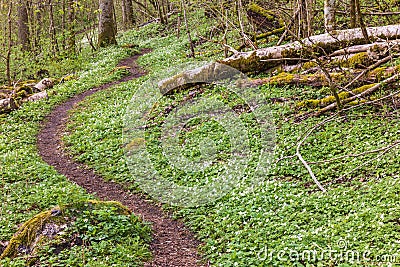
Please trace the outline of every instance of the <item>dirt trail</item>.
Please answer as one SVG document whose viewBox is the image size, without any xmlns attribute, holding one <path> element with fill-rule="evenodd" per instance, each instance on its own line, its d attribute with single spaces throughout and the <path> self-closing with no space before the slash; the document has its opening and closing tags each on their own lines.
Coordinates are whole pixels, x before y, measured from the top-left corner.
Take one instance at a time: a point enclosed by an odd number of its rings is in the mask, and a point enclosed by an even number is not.
<svg viewBox="0 0 400 267">
<path fill-rule="evenodd" d="M 83 164 L 76 162 L 62 150 L 62 143 L 60 138 L 65 131 L 65 127 L 68 117 L 68 111 L 74 108 L 75 105 L 86 97 L 100 91 L 121 83 L 137 78 L 146 74 L 136 63 L 137 58 L 146 53 L 150 52 L 150 50 L 143 50 L 141 54 L 131 57 L 120 62 L 119 66 L 130 66 L 130 75 L 119 80 L 102 85 L 75 96 L 64 103 L 56 107 L 46 118 L 43 122 L 41 131 L 39 132 L 37 144 L 40 156 L 50 165 L 54 167 L 58 172 L 64 175 L 70 180 L 82 187 L 89 193 L 97 195 L 101 200 L 112 200 L 119 201 L 131 209 L 134 214 L 141 216 L 144 220 L 152 223 L 154 239 L 151 245 L 151 250 L 153 254 L 153 260 L 144 266 L 171 267 L 184 267 L 205 266 L 200 264 L 200 258 L 197 252 L 198 242 L 190 231 L 181 222 L 174 220 L 167 214 L 162 211 L 159 205 L 154 204 L 147 200 L 142 196 L 125 191 L 122 186 L 116 183 L 106 181 L 92 170 Z"/>
</svg>

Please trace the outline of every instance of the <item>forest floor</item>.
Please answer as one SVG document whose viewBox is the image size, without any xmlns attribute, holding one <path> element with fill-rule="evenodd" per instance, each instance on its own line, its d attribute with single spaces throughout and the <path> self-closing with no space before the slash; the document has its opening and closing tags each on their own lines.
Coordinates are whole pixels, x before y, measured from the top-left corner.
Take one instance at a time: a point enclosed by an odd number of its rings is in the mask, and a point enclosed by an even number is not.
<svg viewBox="0 0 400 267">
<path fill-rule="evenodd" d="M 266 83 L 257 87 L 257 93 L 265 97 L 266 114 L 274 121 L 276 133 L 274 161 L 271 167 L 262 174 L 263 180 L 250 191 L 246 183 L 240 184 L 230 192 L 213 203 L 196 207 L 172 207 L 147 199 L 138 192 L 137 177 L 132 173 L 126 157 L 126 141 L 123 136 L 124 124 L 127 109 L 138 92 L 148 89 L 147 82 L 160 79 L 175 69 L 203 60 L 210 61 L 220 59 L 222 55 L 206 53 L 215 49 L 208 43 L 196 48 L 206 50 L 195 59 L 187 57 L 187 37 L 166 33 L 162 25 L 153 24 L 136 31 L 126 32 L 119 40 L 120 45 L 99 51 L 99 55 L 79 74 L 77 79 L 55 86 L 56 94 L 49 99 L 27 104 L 0 120 L 0 186 L 4 193 L 0 195 L 0 241 L 9 240 L 19 225 L 38 213 L 60 204 L 95 198 L 119 200 L 147 221 L 153 222 L 155 240 L 151 245 L 155 261 L 147 263 L 151 266 L 188 266 L 202 258 L 211 266 L 387 266 L 399 260 L 400 221 L 399 142 L 399 126 L 400 111 L 392 101 L 385 101 L 381 105 L 357 106 L 341 114 L 329 113 L 297 121 L 296 117 L 315 109 L 298 104 L 311 99 L 323 99 L 331 94 L 326 87 L 313 88 L 309 86 Z M 184 185 L 201 186 L 209 179 L 218 178 L 221 168 L 230 160 L 231 146 L 226 131 L 213 121 L 197 120 L 180 136 L 186 145 L 182 149 L 183 154 L 196 163 L 201 152 L 198 145 L 206 133 L 210 135 L 218 150 L 216 163 L 207 169 L 207 175 L 178 172 L 171 175 L 174 166 L 168 166 L 160 148 L 148 146 L 153 164 L 160 166 L 157 170 L 164 178 Z M 160 126 L 171 108 L 189 102 L 187 98 L 222 100 L 229 107 L 238 107 L 238 99 L 218 87 L 207 87 L 201 90 L 191 88 L 158 99 L 151 118 L 159 124 L 147 130 L 150 144 L 160 136 Z M 52 255 L 52 261 L 62 266 L 130 266 L 125 259 L 118 260 L 121 255 L 130 255 L 125 249 L 132 246 L 124 243 L 114 251 L 101 249 L 96 242 L 85 248 L 75 246 L 65 251 L 64 258 Z M 131 58 L 148 71 L 147 75 L 132 62 L 126 61 L 120 65 L 131 65 L 133 73 L 123 76 L 125 70 L 113 71 L 117 63 L 132 54 L 122 46 L 133 42 L 142 48 L 151 47 L 153 52 Z M 327 192 L 320 191 L 296 155 L 299 140 L 303 142 L 299 150 Z M 259 165 L 257 135 L 248 134 L 250 142 L 254 142 L 254 155 L 249 160 L 249 178 L 251 183 L 253 167 Z M 383 88 L 372 95 L 378 98 L 392 88 Z M 248 123 L 251 113 L 242 113 L 239 118 Z M 251 78 L 268 78 L 269 74 L 261 73 Z M 115 239 L 107 237 L 102 241 L 108 241 L 114 247 Z M 253 124 L 246 123 L 249 133 L 253 133 Z M 54 167 L 49 166 L 38 154 L 37 144 L 44 159 Z M 314 253 L 314 257 L 304 258 L 307 253 Z M 97 265 L 100 258 L 104 260 L 103 265 Z M 93 265 L 86 263 L 91 256 Z M 62 173 L 77 183 L 72 183 Z"/>
<path fill-rule="evenodd" d="M 143 49 L 141 53 L 121 61 L 117 66 L 130 66 L 128 75 L 116 81 L 110 82 L 77 95 L 58 106 L 47 116 L 43 123 L 42 128 L 38 135 L 38 147 L 39 153 L 46 163 L 54 167 L 59 173 L 64 175 L 70 180 L 85 189 L 88 193 L 93 194 L 102 200 L 114 201 L 118 201 L 129 208 L 133 213 L 141 217 L 146 221 L 151 223 L 154 237 L 150 247 L 153 257 L 152 261 L 145 264 L 145 266 L 175 266 L 179 267 L 188 266 L 188 267 L 199 266 L 200 258 L 196 251 L 200 243 L 196 240 L 194 236 L 180 221 L 172 219 L 170 215 L 163 211 L 160 206 L 148 200 L 142 195 L 138 194 L 134 194 L 124 189 L 122 185 L 111 181 L 106 181 L 85 165 L 77 162 L 63 150 L 62 135 L 66 131 L 65 125 L 68 120 L 68 112 L 88 96 L 116 85 L 142 76 L 147 73 L 136 64 L 137 57 L 152 51 L 149 49 Z"/>
</svg>

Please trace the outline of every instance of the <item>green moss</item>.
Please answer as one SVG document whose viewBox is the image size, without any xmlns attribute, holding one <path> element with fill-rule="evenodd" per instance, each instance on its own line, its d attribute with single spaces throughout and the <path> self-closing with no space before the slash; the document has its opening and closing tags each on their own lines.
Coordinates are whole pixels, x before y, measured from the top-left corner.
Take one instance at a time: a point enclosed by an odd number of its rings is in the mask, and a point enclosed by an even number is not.
<svg viewBox="0 0 400 267">
<path fill-rule="evenodd" d="M 353 90 L 352 91 L 353 94 L 356 95 L 361 93 L 367 90 L 376 85 L 376 83 L 371 84 L 365 85 L 364 85 Z"/>
<path fill-rule="evenodd" d="M 6 258 L 16 258 L 21 252 L 22 248 L 30 254 L 34 254 L 37 244 L 43 243 L 44 239 L 49 238 L 44 234 L 42 232 L 46 225 L 52 224 L 61 225 L 74 220 L 76 214 L 86 210 L 91 210 L 102 209 L 108 207 L 113 207 L 118 214 L 125 215 L 130 215 L 131 213 L 129 209 L 128 209 L 120 203 L 115 201 L 106 201 L 88 200 L 90 201 L 79 202 L 66 205 L 61 205 L 47 211 L 42 212 L 25 222 L 18 230 L 10 240 L 9 244 L 0 256 L 0 260 Z"/>
<path fill-rule="evenodd" d="M 277 75 L 271 78 L 270 81 L 271 84 L 277 84 L 288 83 L 292 82 L 295 77 L 294 75 L 286 72 L 282 72 Z"/>
<path fill-rule="evenodd" d="M 355 68 L 358 66 L 367 66 L 371 64 L 371 60 L 367 52 L 360 52 L 346 59 L 342 59 L 334 61 L 333 62 L 332 64 L 347 68 Z"/>
<path fill-rule="evenodd" d="M 303 70 L 307 70 L 318 66 L 318 64 L 314 61 L 309 61 L 305 63 L 304 63 L 301 68 Z"/>
<path fill-rule="evenodd" d="M 370 72 L 370 76 L 376 77 L 374 78 L 379 81 L 384 77 L 385 77 L 385 73 L 386 67 L 380 67 L 375 69 Z"/>
<path fill-rule="evenodd" d="M 38 233 L 42 228 L 43 226 L 51 221 L 52 213 L 52 209 L 38 214 L 26 222 L 20 227 L 18 231 L 11 239 L 8 245 L 0 257 L 0 260 L 6 258 L 12 258 L 16 257 L 19 252 L 18 250 L 23 246 L 30 248 L 34 245 Z"/>
<path fill-rule="evenodd" d="M 248 6 L 247 10 L 250 11 L 251 11 L 264 17 L 268 20 L 270 21 L 274 21 L 275 20 L 275 16 L 274 13 L 263 8 L 255 3 L 250 3 Z"/>
<path fill-rule="evenodd" d="M 325 106 L 330 104 L 336 102 L 336 100 L 334 96 L 331 95 L 321 99 L 316 99 L 306 100 L 302 101 L 297 104 L 297 107 L 310 107 Z M 340 92 L 338 95 L 340 100 L 343 100 L 348 98 L 352 95 L 357 95 L 364 92 L 365 91 L 376 85 L 377 84 L 367 84 L 369 85 L 364 85 L 355 89 L 350 92 L 344 91 L 346 92 Z"/>
<path fill-rule="evenodd" d="M 300 108 L 303 107 L 315 108 L 315 107 L 319 106 L 320 102 L 320 100 L 314 100 L 310 99 L 312 100 L 305 100 L 300 102 L 296 104 L 296 107 Z"/>
<path fill-rule="evenodd" d="M 28 94 L 25 90 L 21 90 L 17 92 L 16 97 L 17 98 L 21 98 L 29 96 L 28 95 Z"/>
<path fill-rule="evenodd" d="M 351 106 L 353 106 L 363 103 L 368 102 L 365 100 L 357 100 L 359 99 L 352 101 L 348 103 L 347 104 Z"/>
<path fill-rule="evenodd" d="M 249 56 L 245 57 L 241 57 L 232 61 L 228 62 L 224 61 L 217 61 L 220 63 L 228 65 L 239 70 L 243 72 L 252 72 L 254 71 L 267 69 L 275 67 L 279 65 L 279 63 L 274 61 L 266 62 L 267 61 L 260 61 L 260 58 L 254 50 Z M 263 57 L 264 60 L 269 59 L 265 57 Z"/>
</svg>

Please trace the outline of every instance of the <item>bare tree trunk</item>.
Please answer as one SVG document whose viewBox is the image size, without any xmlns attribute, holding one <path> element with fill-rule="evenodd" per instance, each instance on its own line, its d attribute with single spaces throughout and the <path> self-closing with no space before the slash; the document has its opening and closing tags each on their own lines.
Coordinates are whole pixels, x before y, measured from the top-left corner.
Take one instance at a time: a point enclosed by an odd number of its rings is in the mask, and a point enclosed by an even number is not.
<svg viewBox="0 0 400 267">
<path fill-rule="evenodd" d="M 162 0 L 161 4 L 162 6 L 162 11 L 164 18 L 165 24 L 168 24 L 168 17 L 166 5 L 164 0 Z"/>
<path fill-rule="evenodd" d="M 358 22 L 362 31 L 363 36 L 366 42 L 369 43 L 371 42 L 369 38 L 368 33 L 366 29 L 366 27 L 364 23 L 362 13 L 361 15 L 360 4 L 360 0 L 355 0 L 355 4 L 357 17 Z"/>
<path fill-rule="evenodd" d="M 10 1 L 9 4 L 9 8 L 7 18 L 8 16 L 8 38 L 7 36 L 8 42 L 8 49 L 6 57 L 6 76 L 9 87 L 12 83 L 11 78 L 11 71 L 10 66 L 11 58 L 12 40 L 12 1 Z"/>
<path fill-rule="evenodd" d="M 66 20 L 66 1 L 69 1 L 67 0 L 62 0 L 62 12 L 61 25 L 63 34 L 62 43 L 63 50 L 65 50 L 67 46 L 66 42 L 66 38 L 65 37 L 67 33 Z"/>
<path fill-rule="evenodd" d="M 29 50 L 30 46 L 29 39 L 29 31 L 28 24 L 29 26 L 28 18 L 27 5 L 26 0 L 18 0 L 17 10 L 18 14 L 18 43 L 22 46 L 22 50 L 25 51 Z"/>
<path fill-rule="evenodd" d="M 357 21 L 356 12 L 356 0 L 350 0 L 350 28 L 355 28 L 356 26 L 356 19 Z"/>
<path fill-rule="evenodd" d="M 58 47 L 56 32 L 54 21 L 53 7 L 51 3 L 51 0 L 49 0 L 49 10 L 50 8 L 49 17 L 50 21 L 49 30 L 51 38 L 51 42 L 52 46 L 53 54 L 57 54 L 59 52 Z"/>
<path fill-rule="evenodd" d="M 181 3 L 184 17 L 184 21 L 188 37 L 190 49 L 191 53 L 190 51 L 189 57 L 195 57 L 195 54 L 193 42 L 191 36 L 189 27 L 187 17 L 186 10 L 186 6 L 184 2 L 184 0 L 181 0 Z"/>
<path fill-rule="evenodd" d="M 68 0 L 68 33 L 67 48 L 71 54 L 72 53 L 75 54 L 76 43 L 75 40 L 75 13 L 74 0 Z"/>
<path fill-rule="evenodd" d="M 133 9 L 132 0 L 122 0 L 122 18 L 125 31 L 132 28 L 134 24 L 134 20 Z"/>
<path fill-rule="evenodd" d="M 113 1 L 111 0 L 99 0 L 99 7 L 100 11 L 99 20 L 98 46 L 101 47 L 105 47 L 109 45 L 116 44 L 117 44 L 116 37 L 116 30 L 114 16 L 114 8 Z"/>
<path fill-rule="evenodd" d="M 335 29 L 335 25 L 336 23 L 335 18 L 336 6 L 335 8 L 336 2 L 336 0 L 324 0 L 324 20 L 325 32 L 330 32 Z"/>
<path fill-rule="evenodd" d="M 310 3 L 306 0 L 300 0 L 299 3 L 300 12 L 299 15 L 299 22 L 300 32 L 299 36 L 303 38 L 305 38 L 311 35 L 311 19 L 312 7 L 309 6 Z"/>
</svg>

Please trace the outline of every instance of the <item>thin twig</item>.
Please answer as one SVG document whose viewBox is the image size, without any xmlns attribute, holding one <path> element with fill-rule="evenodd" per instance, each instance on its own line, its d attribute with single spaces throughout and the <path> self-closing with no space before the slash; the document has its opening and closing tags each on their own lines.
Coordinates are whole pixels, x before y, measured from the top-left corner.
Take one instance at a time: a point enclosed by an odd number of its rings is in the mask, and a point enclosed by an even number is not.
<svg viewBox="0 0 400 267">
<path fill-rule="evenodd" d="M 335 119 L 337 114 L 339 114 L 338 112 L 330 117 L 321 122 L 316 125 L 310 130 L 305 134 L 301 141 L 297 144 L 296 151 L 296 155 L 308 171 L 315 184 L 318 186 L 321 191 L 326 192 L 326 190 L 321 184 L 316 177 L 312 171 L 312 170 L 305 160 L 303 158 L 300 153 L 300 147 L 311 134 L 313 131 L 326 123 L 331 121 Z"/>
<path fill-rule="evenodd" d="M 363 71 L 342 89 L 346 89 L 348 88 L 365 75 L 370 71 L 385 63 L 389 61 L 393 58 L 392 55 L 390 55 L 378 61 Z"/>
<path fill-rule="evenodd" d="M 371 162 L 377 159 L 378 159 L 388 152 L 390 150 L 399 145 L 400 145 L 400 140 L 397 140 L 389 146 L 383 151 L 378 155 L 374 158 L 367 161 L 348 172 L 338 178 L 334 181 L 335 182 L 342 180 L 343 180 L 344 177 L 357 170 L 358 170 Z M 333 182 L 330 182 L 330 184 L 333 183 Z"/>
<path fill-rule="evenodd" d="M 222 46 L 235 54 L 237 54 L 240 52 L 238 51 L 232 47 L 222 42 L 214 40 L 209 39 L 198 34 L 198 36 L 199 38 L 204 40 L 210 42 L 221 45 Z"/>
<path fill-rule="evenodd" d="M 351 154 L 345 155 L 327 160 L 312 162 L 308 162 L 308 164 L 321 164 L 333 162 L 339 160 L 350 157 L 358 157 L 383 151 L 393 146 L 393 144 L 390 145 L 379 149 L 378 149 L 366 151 L 358 154 Z M 400 141 L 395 141 L 398 142 Z"/>
</svg>

